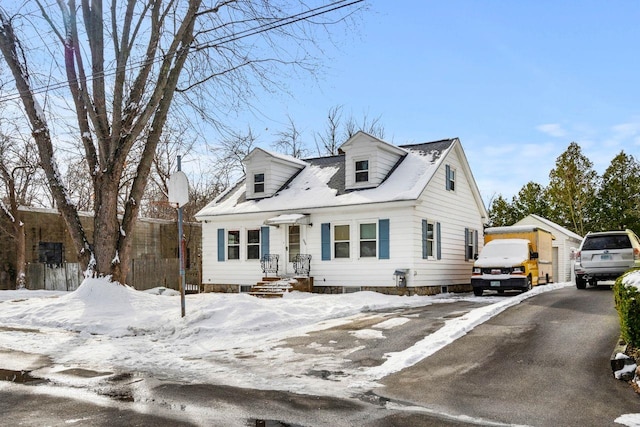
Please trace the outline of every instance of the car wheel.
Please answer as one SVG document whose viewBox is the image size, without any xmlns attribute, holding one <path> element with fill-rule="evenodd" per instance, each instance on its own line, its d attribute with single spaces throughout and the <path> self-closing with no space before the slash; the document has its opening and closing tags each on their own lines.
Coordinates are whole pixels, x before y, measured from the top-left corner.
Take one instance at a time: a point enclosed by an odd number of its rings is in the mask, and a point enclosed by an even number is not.
<svg viewBox="0 0 640 427">
<path fill-rule="evenodd" d="M 586 280 L 583 278 L 579 276 L 576 276 L 575 281 L 577 289 L 585 289 L 586 287 Z"/>
<path fill-rule="evenodd" d="M 532 280 L 531 276 L 528 276 L 527 279 L 526 288 L 522 291 L 523 293 L 531 290 L 532 288 Z"/>
<path fill-rule="evenodd" d="M 483 294 L 483 289 L 481 288 L 474 288 L 473 291 L 475 296 L 482 296 Z"/>
</svg>

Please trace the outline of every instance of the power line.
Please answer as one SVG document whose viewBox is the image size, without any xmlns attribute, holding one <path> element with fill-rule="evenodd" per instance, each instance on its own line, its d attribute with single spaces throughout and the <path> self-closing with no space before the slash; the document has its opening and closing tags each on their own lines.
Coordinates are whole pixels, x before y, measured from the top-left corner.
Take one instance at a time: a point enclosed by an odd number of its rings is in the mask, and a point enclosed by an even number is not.
<svg viewBox="0 0 640 427">
<path fill-rule="evenodd" d="M 252 28 L 227 35 L 222 36 L 215 40 L 206 43 L 202 43 L 182 48 L 193 50 L 201 50 L 216 47 L 248 37 L 259 34 L 319 16 L 363 2 L 365 0 L 339 0 L 328 4 L 293 15 L 282 18 L 277 18 L 270 22 L 262 24 Z M 52 90 L 62 89 L 69 84 L 68 80 L 50 85 L 30 89 L 31 94 L 36 94 L 45 93 Z M 158 63 L 164 60 L 162 56 L 151 61 L 145 60 L 132 63 L 123 68 L 123 71 L 131 71 L 149 64 Z M 119 70 L 116 68 L 111 71 L 104 71 L 95 75 L 90 76 L 87 80 L 89 82 L 97 78 L 114 76 Z M 20 98 L 21 94 L 19 91 L 0 97 L 0 103 L 16 100 Z"/>
</svg>

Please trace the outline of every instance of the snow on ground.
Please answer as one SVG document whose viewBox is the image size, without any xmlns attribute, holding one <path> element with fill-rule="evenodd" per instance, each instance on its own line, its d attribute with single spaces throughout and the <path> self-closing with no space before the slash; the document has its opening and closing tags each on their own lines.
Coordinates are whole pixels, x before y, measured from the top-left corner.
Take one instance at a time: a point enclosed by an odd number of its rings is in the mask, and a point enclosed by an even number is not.
<svg viewBox="0 0 640 427">
<path fill-rule="evenodd" d="M 101 279 L 87 279 L 75 292 L 29 291 L 0 291 L 0 348 L 48 356 L 54 365 L 42 373 L 54 379 L 57 373 L 71 367 L 90 369 L 134 372 L 160 379 L 195 383 L 210 382 L 251 388 L 284 390 L 300 393 L 344 397 L 376 386 L 376 380 L 414 364 L 436 352 L 490 318 L 532 296 L 570 285 L 566 283 L 536 287 L 532 291 L 509 297 L 475 297 L 470 294 L 442 294 L 434 296 L 393 296 L 370 292 L 334 295 L 326 295 L 292 292 L 279 299 L 259 299 L 246 294 L 210 294 L 186 295 L 186 317 L 180 317 L 180 299 L 177 292 L 163 288 L 142 292 Z M 448 320 L 442 328 L 409 348 L 389 354 L 383 365 L 344 372 L 344 377 L 329 381 L 304 374 L 312 370 L 345 369 L 336 354 L 307 358 L 282 344 L 285 339 L 336 326 L 370 315 L 372 310 L 406 308 L 454 302 L 461 300 L 481 301 L 486 304 L 460 317 Z M 382 339 L 383 332 L 410 320 L 406 318 L 393 318 L 382 321 L 373 329 L 353 331 L 353 335 L 362 339 Z M 627 414 L 618 421 L 626 425 L 640 425 L 639 418 Z M 56 381 L 74 381 L 67 377 Z"/>
</svg>

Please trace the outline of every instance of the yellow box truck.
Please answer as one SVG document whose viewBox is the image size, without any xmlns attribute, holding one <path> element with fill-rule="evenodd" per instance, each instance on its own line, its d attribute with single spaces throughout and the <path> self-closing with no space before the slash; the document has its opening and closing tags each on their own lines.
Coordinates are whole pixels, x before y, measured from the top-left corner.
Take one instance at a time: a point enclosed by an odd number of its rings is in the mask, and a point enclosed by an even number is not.
<svg viewBox="0 0 640 427">
<path fill-rule="evenodd" d="M 501 293 L 505 290 L 520 290 L 524 292 L 540 284 L 553 283 L 552 242 L 555 238 L 549 231 L 536 226 L 523 225 L 519 226 L 492 227 L 484 230 L 484 246 L 474 263 L 471 280 L 475 296 L 481 296 L 484 290 L 495 290 Z"/>
</svg>

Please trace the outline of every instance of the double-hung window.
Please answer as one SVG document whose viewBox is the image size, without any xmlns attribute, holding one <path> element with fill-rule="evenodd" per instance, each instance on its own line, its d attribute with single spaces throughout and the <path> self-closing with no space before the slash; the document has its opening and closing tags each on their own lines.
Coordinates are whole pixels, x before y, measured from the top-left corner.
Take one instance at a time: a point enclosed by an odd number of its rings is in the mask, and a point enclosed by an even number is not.
<svg viewBox="0 0 640 427">
<path fill-rule="evenodd" d="M 229 230 L 227 233 L 227 254 L 229 260 L 240 260 L 240 231 L 236 230 Z"/>
<path fill-rule="evenodd" d="M 247 230 L 247 259 L 260 259 L 260 235 L 261 233 L 259 228 L 254 230 Z"/>
<path fill-rule="evenodd" d="M 422 259 L 433 259 L 440 260 L 442 255 L 441 250 L 441 224 L 435 221 L 424 219 L 422 221 Z"/>
<path fill-rule="evenodd" d="M 472 261 L 474 260 L 477 253 L 478 245 L 478 232 L 479 231 L 467 228 L 465 230 L 465 255 L 467 260 Z"/>
<path fill-rule="evenodd" d="M 380 219 L 372 222 L 363 222 L 352 226 L 347 224 L 338 224 L 322 223 L 320 228 L 321 240 L 321 259 L 324 261 L 329 261 L 333 259 L 343 259 L 350 258 L 353 250 L 353 255 L 362 258 L 374 258 L 387 260 L 390 259 L 390 219 Z M 352 248 L 351 241 L 353 236 L 355 250 Z"/>
<path fill-rule="evenodd" d="M 265 189 L 265 174 L 263 173 L 257 173 L 253 175 L 253 183 L 254 193 L 264 193 Z"/>
<path fill-rule="evenodd" d="M 359 225 L 360 257 L 377 257 L 377 223 L 363 223 Z"/>
<path fill-rule="evenodd" d="M 426 256 L 429 257 L 434 257 L 435 253 L 434 252 L 434 237 L 434 232 L 435 226 L 433 222 L 427 221 L 426 228 Z"/>
<path fill-rule="evenodd" d="M 350 258 L 350 225 L 334 225 L 334 258 Z"/>
<path fill-rule="evenodd" d="M 451 191 L 455 191 L 456 171 L 456 170 L 449 165 L 446 165 L 445 171 L 446 189 L 446 190 Z"/>
<path fill-rule="evenodd" d="M 369 160 L 361 160 L 355 162 L 355 183 L 365 183 L 369 181 Z"/>
</svg>

